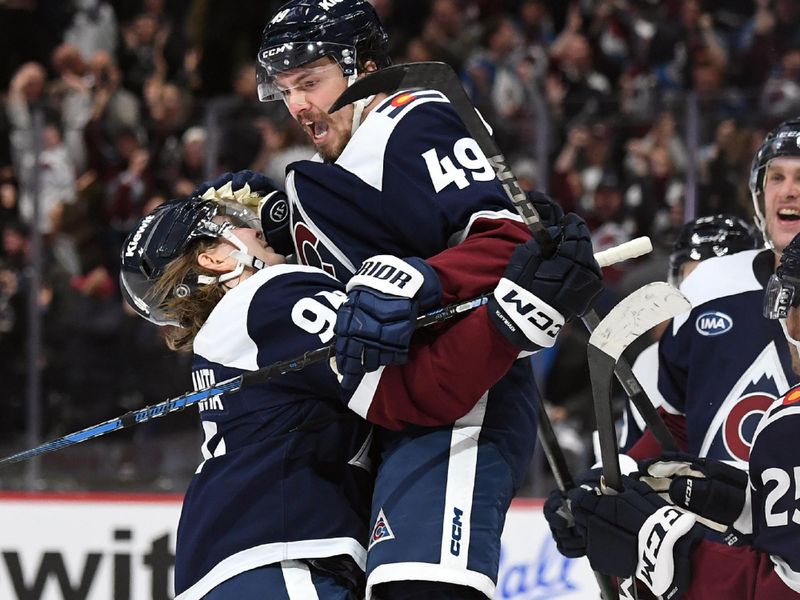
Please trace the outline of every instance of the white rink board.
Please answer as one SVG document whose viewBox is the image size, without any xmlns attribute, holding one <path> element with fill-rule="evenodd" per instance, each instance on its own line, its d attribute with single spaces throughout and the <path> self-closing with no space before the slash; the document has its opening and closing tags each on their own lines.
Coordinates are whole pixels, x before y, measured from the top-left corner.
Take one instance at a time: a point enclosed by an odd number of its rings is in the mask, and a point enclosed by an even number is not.
<svg viewBox="0 0 800 600">
<path fill-rule="evenodd" d="M 78 600 L 167 600 L 172 598 L 172 564 L 176 529 L 180 508 L 180 497 L 170 496 L 92 495 L 44 495 L 0 494 L 0 600 L 63 600 L 66 596 Z M 521 501 L 513 505 L 506 524 L 496 598 L 504 600 L 591 600 L 599 597 L 593 576 L 585 560 L 566 560 L 557 553 L 541 511 L 541 502 Z"/>
</svg>

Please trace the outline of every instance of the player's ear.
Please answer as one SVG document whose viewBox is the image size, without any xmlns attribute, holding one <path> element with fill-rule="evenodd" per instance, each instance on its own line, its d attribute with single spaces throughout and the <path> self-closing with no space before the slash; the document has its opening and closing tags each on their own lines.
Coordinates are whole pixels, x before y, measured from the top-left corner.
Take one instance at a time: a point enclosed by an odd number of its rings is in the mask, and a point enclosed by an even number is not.
<svg viewBox="0 0 800 600">
<path fill-rule="evenodd" d="M 372 60 L 366 60 L 363 66 L 363 72 L 368 73 L 370 73 L 378 70 L 377 64 Z"/>
<path fill-rule="evenodd" d="M 224 256 L 221 251 L 221 245 L 217 245 L 199 253 L 197 257 L 197 262 L 199 267 L 218 273 L 224 273 L 231 270 L 227 263 L 227 257 Z"/>
</svg>

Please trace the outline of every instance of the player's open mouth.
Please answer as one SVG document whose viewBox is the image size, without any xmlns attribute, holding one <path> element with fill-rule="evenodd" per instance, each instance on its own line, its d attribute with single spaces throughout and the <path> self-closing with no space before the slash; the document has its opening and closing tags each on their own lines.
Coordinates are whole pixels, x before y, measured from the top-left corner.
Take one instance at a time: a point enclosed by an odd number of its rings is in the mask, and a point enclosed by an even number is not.
<svg viewBox="0 0 800 600">
<path fill-rule="evenodd" d="M 779 220 L 783 222 L 795 222 L 800 221 L 800 209 L 794 208 L 782 208 L 777 211 L 777 215 Z"/>
<path fill-rule="evenodd" d="M 315 142 L 320 141 L 327 133 L 329 128 L 328 123 L 321 121 L 309 121 L 303 123 L 304 126 L 309 134 Z"/>
</svg>

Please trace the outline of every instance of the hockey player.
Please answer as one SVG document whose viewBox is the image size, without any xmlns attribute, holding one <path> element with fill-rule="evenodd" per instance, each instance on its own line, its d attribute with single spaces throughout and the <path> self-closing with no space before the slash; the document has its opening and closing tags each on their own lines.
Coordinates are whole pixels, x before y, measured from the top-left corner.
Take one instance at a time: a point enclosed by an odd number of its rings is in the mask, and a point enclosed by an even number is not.
<svg viewBox="0 0 800 600">
<path fill-rule="evenodd" d="M 346 389 L 352 389 L 365 373 L 379 373 L 384 365 L 405 361 L 414 316 L 432 305 L 462 299 L 495 284 L 516 245 L 531 237 L 508 199 L 492 167 L 444 95 L 434 90 L 401 91 L 362 100 L 329 115 L 333 101 L 358 77 L 388 65 L 387 35 L 367 0 L 292 0 L 281 7 L 265 27 L 258 57 L 258 87 L 261 100 L 281 99 L 317 148 L 317 158 L 290 164 L 286 181 L 289 209 L 288 227 L 299 262 L 320 267 L 348 284 L 348 298 L 337 318 L 336 360 Z M 493 597 L 499 561 L 500 538 L 507 509 L 531 459 L 536 435 L 535 389 L 528 361 L 520 361 L 470 412 L 450 426 L 380 434 L 381 460 L 372 508 L 367 595 L 382 598 L 468 599 Z M 504 307 L 515 323 L 541 312 L 544 330 L 531 350 L 550 342 L 549 324 L 581 314 L 599 291 L 599 270 L 595 264 L 561 260 L 552 263 L 551 281 L 531 303 L 508 302 Z M 352 274 L 376 255 L 419 265 L 423 258 L 432 269 L 420 268 L 427 294 L 409 297 Z M 586 227 L 573 214 L 554 231 L 562 247 L 585 242 Z M 560 318 L 546 306 L 561 305 Z M 514 290 L 503 296 L 513 300 Z"/>
<path fill-rule="evenodd" d="M 685 449 L 693 455 L 718 459 L 746 468 L 756 424 L 761 414 L 792 385 L 800 380 L 794 372 L 781 330 L 777 323 L 761 317 L 761 304 L 766 283 L 774 271 L 783 249 L 800 229 L 800 147 L 796 142 L 800 135 L 800 120 L 791 120 L 781 124 L 768 134 L 752 161 L 750 184 L 757 224 L 767 244 L 768 249 L 743 251 L 730 256 L 716 257 L 703 261 L 682 284 L 681 289 L 694 306 L 689 314 L 674 319 L 660 340 L 658 389 L 664 400 L 662 415 L 679 442 L 685 441 Z M 636 459 L 659 456 L 661 449 L 648 431 L 628 453 Z"/>
<path fill-rule="evenodd" d="M 635 477 L 625 477 L 625 491 L 616 495 L 602 495 L 598 481 L 588 481 L 568 494 L 576 532 L 568 553 L 585 552 L 595 570 L 622 577 L 635 576 L 656 595 L 673 600 L 701 600 L 723 598 L 730 600 L 784 600 L 800 598 L 800 520 L 797 516 L 797 499 L 800 494 L 800 461 L 795 448 L 800 419 L 800 386 L 795 386 L 769 407 L 758 422 L 749 459 L 749 475 L 725 463 L 679 455 L 643 463 Z M 776 273 L 771 277 L 764 298 L 764 317 L 779 322 L 796 372 L 800 372 L 800 234 L 784 248 Z M 698 522 L 698 516 L 729 527 L 726 545 L 708 539 Z M 665 492 L 668 499 L 683 510 L 670 505 L 656 490 Z"/>
<path fill-rule="evenodd" d="M 731 215 L 719 214 L 717 215 L 700 217 L 683 225 L 674 242 L 669 258 L 668 282 L 677 287 L 703 261 L 712 257 L 729 256 L 741 251 L 758 249 L 761 237 L 755 233 L 754 228 L 741 219 Z M 633 365 L 634 373 L 656 408 L 664 402 L 658 389 L 658 342 L 655 342 L 638 355 Z M 645 422 L 636 408 L 629 402 L 626 407 L 620 438 L 620 448 L 626 452 L 640 438 L 645 427 Z"/>
<path fill-rule="evenodd" d="M 372 422 L 394 430 L 410 425 L 442 426 L 464 415 L 507 370 L 523 348 L 529 349 L 537 332 L 520 327 L 509 328 L 512 317 L 503 311 L 499 295 L 490 297 L 488 307 L 475 310 L 436 335 L 415 338 L 407 365 L 386 367 L 366 385 L 343 391 L 330 364 L 318 363 L 228 396 L 216 396 L 198 405 L 204 433 L 203 458 L 185 496 L 178 533 L 174 584 L 178 600 L 281 599 L 356 600 L 363 585 L 373 475 L 370 471 L 370 428 L 348 407 L 358 406 Z M 177 325 L 168 335 L 172 348 L 194 350 L 192 381 L 200 388 L 315 349 L 331 341 L 337 308 L 345 301 L 344 286 L 321 269 L 289 264 L 266 243 L 256 216 L 240 204 L 194 198 L 164 204 L 142 220 L 122 248 L 121 287 L 131 307 L 154 323 Z M 515 249 L 503 282 L 525 298 L 547 286 L 540 278 L 558 257 L 543 262 L 536 243 L 531 241 Z M 394 279 L 409 287 L 422 285 L 419 271 L 407 263 Z M 579 254 L 593 252 L 588 240 L 571 246 Z M 388 523 L 382 535 L 393 535 Z"/>
</svg>

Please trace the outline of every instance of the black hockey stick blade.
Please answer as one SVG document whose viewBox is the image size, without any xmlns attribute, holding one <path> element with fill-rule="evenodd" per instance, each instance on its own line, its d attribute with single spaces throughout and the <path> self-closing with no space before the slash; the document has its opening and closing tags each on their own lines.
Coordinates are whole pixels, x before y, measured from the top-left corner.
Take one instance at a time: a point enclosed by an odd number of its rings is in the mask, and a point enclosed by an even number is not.
<svg viewBox="0 0 800 600">
<path fill-rule="evenodd" d="M 334 103 L 328 112 L 333 113 L 347 105 L 376 94 L 383 93 L 389 94 L 401 90 L 409 89 L 427 88 L 441 80 L 443 76 L 452 71 L 451 67 L 445 63 L 430 61 L 395 65 L 369 73 L 359 79 L 345 90 Z"/>
<path fill-rule="evenodd" d="M 262 384 L 275 377 L 291 372 L 299 371 L 312 364 L 328 360 L 334 356 L 334 345 L 328 345 L 287 360 L 277 362 L 208 387 L 129 412 L 121 416 L 88 427 L 27 450 L 0 459 L 0 465 L 11 464 L 23 461 L 116 431 L 134 426 L 168 414 L 179 411 L 219 395 L 231 393 L 250 386 Z M 487 302 L 489 296 L 485 294 L 469 300 L 455 303 L 436 309 L 418 317 L 415 327 L 420 328 L 455 317 L 480 307 Z"/>
<path fill-rule="evenodd" d="M 622 479 L 618 456 L 619 452 L 612 410 L 611 384 L 615 365 L 627 347 L 635 340 L 656 325 L 691 309 L 691 305 L 682 293 L 666 282 L 657 282 L 643 286 L 619 302 L 599 324 L 590 337 L 587 352 L 600 445 L 604 483 L 607 488 L 618 491 L 622 491 Z"/>
</svg>

